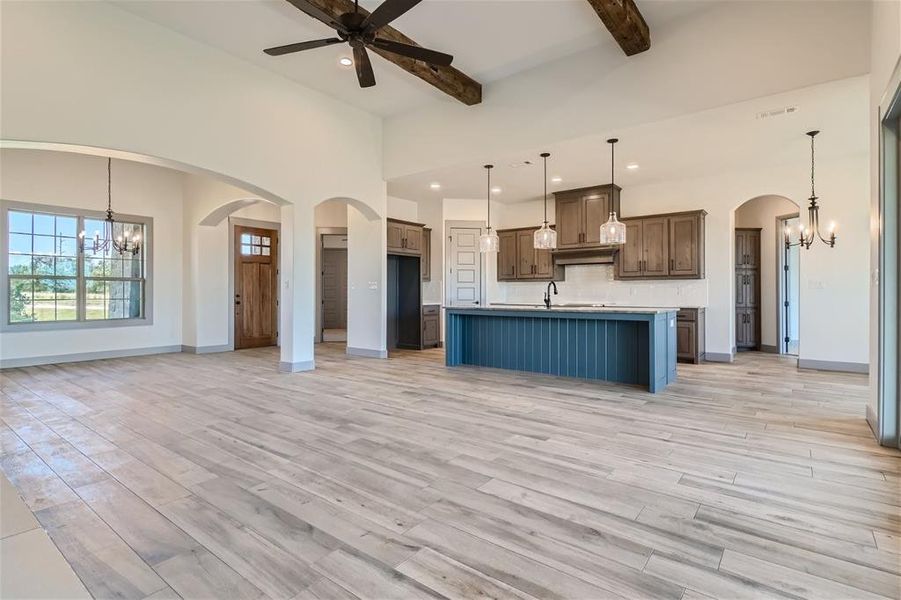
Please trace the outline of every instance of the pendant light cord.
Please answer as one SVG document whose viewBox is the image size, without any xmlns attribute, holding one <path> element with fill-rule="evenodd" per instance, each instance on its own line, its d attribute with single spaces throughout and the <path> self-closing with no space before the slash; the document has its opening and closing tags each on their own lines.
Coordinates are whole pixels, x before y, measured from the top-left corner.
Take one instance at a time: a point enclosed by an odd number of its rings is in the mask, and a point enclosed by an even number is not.
<svg viewBox="0 0 901 600">
<path fill-rule="evenodd" d="M 551 155 L 546 152 L 541 154 L 544 161 L 544 223 L 546 226 L 548 222 L 547 219 L 547 158 Z"/>
<path fill-rule="evenodd" d="M 487 208 L 487 228 L 490 232 L 491 228 L 490 221 L 490 196 L 491 192 L 490 173 L 494 165 L 484 165 L 487 172 L 487 191 L 486 195 L 487 201 L 486 200 Z"/>
<path fill-rule="evenodd" d="M 111 157 L 108 157 L 108 206 L 107 215 L 110 220 L 112 216 L 111 203 Z"/>
</svg>

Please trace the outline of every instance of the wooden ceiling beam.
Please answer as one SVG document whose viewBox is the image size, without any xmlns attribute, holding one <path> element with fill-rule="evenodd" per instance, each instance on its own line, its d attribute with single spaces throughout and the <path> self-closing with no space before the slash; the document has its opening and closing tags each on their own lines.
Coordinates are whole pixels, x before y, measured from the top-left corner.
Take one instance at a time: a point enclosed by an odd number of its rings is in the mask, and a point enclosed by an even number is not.
<svg viewBox="0 0 901 600">
<path fill-rule="evenodd" d="M 402 56 L 374 47 L 368 49 L 468 106 L 479 104 L 482 98 L 481 84 L 452 66 L 446 67 L 435 66 L 410 58 Z M 342 14 L 354 11 L 354 0 L 286 0 L 290 3 L 310 16 L 325 23 L 336 22 Z M 378 30 L 378 38 L 419 46 L 416 42 L 391 26 L 387 25 Z M 359 12 L 365 16 L 370 13 L 360 6 Z"/>
<path fill-rule="evenodd" d="M 649 28 L 647 24 L 633 0 L 587 0 L 628 57 L 645 51 L 650 48 L 650 39 Z"/>
</svg>

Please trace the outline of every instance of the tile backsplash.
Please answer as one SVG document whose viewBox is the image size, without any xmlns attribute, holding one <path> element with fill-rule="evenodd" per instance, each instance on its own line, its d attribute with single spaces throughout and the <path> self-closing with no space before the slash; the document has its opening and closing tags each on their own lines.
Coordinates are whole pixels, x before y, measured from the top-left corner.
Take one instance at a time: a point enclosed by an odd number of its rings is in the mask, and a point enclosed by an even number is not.
<svg viewBox="0 0 901 600">
<path fill-rule="evenodd" d="M 553 298 L 554 302 L 595 302 L 619 305 L 681 307 L 708 306 L 708 287 L 706 279 L 651 281 L 622 281 L 614 279 L 614 265 L 572 265 L 565 267 L 565 280 L 557 283 L 559 295 Z M 497 282 L 489 302 L 528 303 L 541 303 L 547 282 Z"/>
</svg>

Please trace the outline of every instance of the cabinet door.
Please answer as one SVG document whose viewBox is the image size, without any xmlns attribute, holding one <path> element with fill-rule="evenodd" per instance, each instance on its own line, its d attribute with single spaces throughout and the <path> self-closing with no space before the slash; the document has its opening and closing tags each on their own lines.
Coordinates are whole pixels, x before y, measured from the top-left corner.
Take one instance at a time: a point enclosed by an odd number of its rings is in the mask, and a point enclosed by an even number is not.
<svg viewBox="0 0 901 600">
<path fill-rule="evenodd" d="M 746 240 L 745 250 L 747 259 L 746 266 L 753 268 L 758 268 L 760 265 L 760 231 L 747 231 L 745 236 Z"/>
<path fill-rule="evenodd" d="M 735 267 L 745 267 L 747 259 L 747 231 L 741 231 L 735 230 Z"/>
<path fill-rule="evenodd" d="M 669 252 L 667 217 L 642 219 L 642 241 L 644 253 L 644 262 L 643 275 L 651 277 L 668 275 L 669 271 L 668 250 Z"/>
<path fill-rule="evenodd" d="M 536 277 L 536 268 L 534 244 L 532 231 L 527 230 L 516 232 L 517 262 L 517 279 L 532 279 Z"/>
<path fill-rule="evenodd" d="M 696 334 L 697 326 L 696 322 L 690 321 L 677 321 L 676 330 L 677 354 L 677 358 L 694 362 L 696 355 Z"/>
<path fill-rule="evenodd" d="M 551 250 L 534 249 L 535 274 L 535 278 L 548 280 L 553 278 L 553 260 Z"/>
<path fill-rule="evenodd" d="M 759 273 L 755 270 L 753 271 L 748 271 L 745 278 L 746 306 L 751 307 L 757 307 L 759 303 Z"/>
<path fill-rule="evenodd" d="M 700 275 L 700 244 L 699 235 L 701 235 L 699 224 L 699 217 L 692 215 L 669 217 L 669 276 L 677 276 L 696 277 Z"/>
<path fill-rule="evenodd" d="M 736 334 L 735 332 L 736 347 L 741 348 L 746 348 L 748 343 L 747 326 L 747 311 L 743 309 L 739 310 L 736 310 L 735 321 Z"/>
<path fill-rule="evenodd" d="M 439 341 L 439 315 L 423 315 L 423 327 L 422 340 L 423 346 L 433 347 L 438 345 Z"/>
<path fill-rule="evenodd" d="M 598 194 L 597 193 L 583 197 L 583 227 L 582 246 L 596 246 L 600 245 L 600 228 L 607 220 L 609 216 L 609 196 L 606 194 Z"/>
<path fill-rule="evenodd" d="M 422 228 L 417 226 L 409 225 L 404 225 L 405 246 L 405 250 L 410 253 L 421 253 L 422 247 Z"/>
<path fill-rule="evenodd" d="M 517 236 L 515 231 L 504 231 L 498 233 L 499 239 L 499 249 L 497 259 L 497 280 L 511 280 L 516 278 L 517 272 Z"/>
<path fill-rule="evenodd" d="M 561 249 L 570 248 L 579 248 L 582 244 L 583 222 L 583 203 L 581 197 L 561 198 L 557 200 L 555 209 L 556 217 L 555 228 L 557 232 L 557 247 Z"/>
<path fill-rule="evenodd" d="M 421 265 L 421 275 L 423 281 L 431 281 L 431 234 L 432 230 L 429 228 L 422 228 L 422 242 Z"/>
<path fill-rule="evenodd" d="M 748 306 L 747 291 L 748 293 L 746 282 L 748 275 L 745 270 L 740 269 L 735 271 L 735 301 L 736 307 L 744 308 Z"/>
<path fill-rule="evenodd" d="M 387 248 L 390 250 L 403 250 L 404 226 L 401 224 L 388 221 L 387 226 Z"/>
<path fill-rule="evenodd" d="M 639 277 L 642 275 L 643 259 L 642 222 L 639 220 L 623 220 L 626 227 L 626 243 L 617 251 L 616 266 L 616 273 L 617 277 L 623 279 L 633 277 Z"/>
<path fill-rule="evenodd" d="M 752 348 L 756 348 L 759 346 L 758 331 L 758 314 L 757 310 L 747 310 L 747 320 L 746 325 L 747 329 L 746 338 L 746 346 Z"/>
</svg>

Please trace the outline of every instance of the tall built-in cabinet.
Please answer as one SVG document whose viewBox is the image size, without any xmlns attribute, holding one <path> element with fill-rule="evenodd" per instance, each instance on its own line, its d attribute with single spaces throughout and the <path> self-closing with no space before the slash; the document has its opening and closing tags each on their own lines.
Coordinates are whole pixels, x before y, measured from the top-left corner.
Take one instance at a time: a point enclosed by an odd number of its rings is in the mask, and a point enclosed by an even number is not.
<svg viewBox="0 0 901 600">
<path fill-rule="evenodd" d="M 430 231 L 421 224 L 393 219 L 387 219 L 387 252 L 388 256 L 387 273 L 387 348 L 419 349 L 437 344 L 437 340 L 433 343 L 438 318 L 433 308 L 425 310 L 422 304 L 422 281 L 430 280 Z"/>
<path fill-rule="evenodd" d="M 759 349 L 761 342 L 760 310 L 761 228 L 735 228 L 735 306 L 736 348 L 740 350 Z"/>
</svg>

